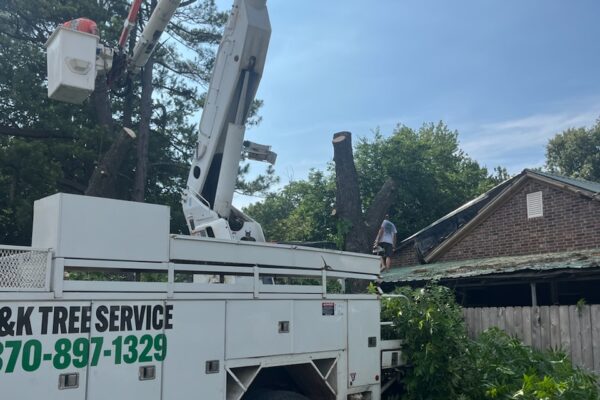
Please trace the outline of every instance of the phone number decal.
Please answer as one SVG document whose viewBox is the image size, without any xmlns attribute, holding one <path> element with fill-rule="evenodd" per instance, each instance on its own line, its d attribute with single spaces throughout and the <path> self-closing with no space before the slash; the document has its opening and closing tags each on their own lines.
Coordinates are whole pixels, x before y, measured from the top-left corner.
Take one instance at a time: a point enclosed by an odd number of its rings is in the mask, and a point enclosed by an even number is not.
<svg viewBox="0 0 600 400">
<path fill-rule="evenodd" d="M 24 341 L 20 340 L 8 340 L 0 343 L 0 373 L 13 373 L 19 364 L 24 371 L 31 372 L 36 371 L 44 363 L 50 363 L 55 369 L 62 370 L 72 367 L 81 368 L 98 365 L 101 358 L 110 360 L 115 364 L 132 364 L 138 362 L 142 363 L 156 361 L 163 361 L 167 354 L 167 338 L 165 334 L 150 335 L 150 334 L 139 335 L 118 336 L 108 344 L 104 337 L 78 338 L 73 340 L 66 338 L 56 340 L 52 349 L 44 349 L 41 341 L 34 339 Z"/>
</svg>

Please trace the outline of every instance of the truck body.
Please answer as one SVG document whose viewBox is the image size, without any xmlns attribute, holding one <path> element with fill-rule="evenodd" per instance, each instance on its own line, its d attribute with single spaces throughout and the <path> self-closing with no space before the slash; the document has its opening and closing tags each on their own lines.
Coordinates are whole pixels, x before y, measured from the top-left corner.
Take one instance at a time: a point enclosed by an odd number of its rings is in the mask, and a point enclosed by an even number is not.
<svg viewBox="0 0 600 400">
<path fill-rule="evenodd" d="M 271 29 L 265 0 L 235 0 L 218 52 L 203 111 L 182 205 L 191 236 L 169 234 L 170 208 L 163 206 L 57 193 L 34 203 L 32 247 L 0 246 L 0 393 L 10 399 L 124 400 L 131 399 L 274 400 L 278 399 L 379 400 L 390 382 L 381 385 L 382 367 L 393 368 L 399 364 L 398 342 L 380 343 L 380 300 L 375 294 L 346 294 L 344 287 L 348 279 L 363 281 L 362 287 L 378 278 L 380 262 L 376 256 L 267 243 L 259 224 L 231 205 L 241 153 L 250 158 L 274 163 L 276 156 L 269 147 L 244 140 L 246 121 L 263 72 Z M 49 96 L 59 100 L 80 103 L 92 92 L 97 73 L 110 71 L 112 52 L 120 52 L 141 2 L 134 0 L 117 50 L 99 47 L 97 36 L 62 25 L 48 41 Z M 160 36 L 179 5 L 180 0 L 159 0 L 128 62 L 133 73 L 143 67 L 157 45 Z"/>
<path fill-rule="evenodd" d="M 372 280 L 378 275 L 379 259 L 373 256 L 296 246 L 169 235 L 169 207 L 73 195 L 57 194 L 35 202 L 32 247 L 0 247 L 0 393 L 6 399 L 205 399 L 215 400 L 260 399 L 263 392 L 297 392 L 309 399 L 380 399 L 380 349 L 379 300 L 376 295 L 332 293 L 327 288 L 345 279 Z M 199 276 L 218 276 L 222 279 L 194 279 Z"/>
</svg>

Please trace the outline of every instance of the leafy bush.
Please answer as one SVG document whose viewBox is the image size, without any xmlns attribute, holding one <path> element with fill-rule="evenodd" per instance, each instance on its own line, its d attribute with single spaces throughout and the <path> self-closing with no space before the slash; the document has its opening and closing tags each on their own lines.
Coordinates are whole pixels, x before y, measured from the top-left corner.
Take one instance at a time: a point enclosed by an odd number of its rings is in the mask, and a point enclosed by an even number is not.
<svg viewBox="0 0 600 400">
<path fill-rule="evenodd" d="M 520 341 L 495 328 L 488 330 L 475 340 L 471 340 L 467 337 L 461 309 L 455 302 L 452 292 L 447 288 L 435 285 L 429 285 L 422 289 L 400 288 L 395 292 L 408 298 L 383 298 L 382 309 L 382 319 L 394 322 L 393 332 L 383 333 L 389 338 L 393 336 L 404 339 L 403 351 L 410 368 L 403 379 L 406 390 L 403 400 L 422 400 L 455 399 L 470 400 L 493 399 L 542 400 L 594 400 L 600 398 L 597 377 L 573 366 L 565 354 L 559 352 L 539 351 L 523 345 Z"/>
<path fill-rule="evenodd" d="M 396 293 L 408 298 L 388 298 L 383 300 L 382 313 L 383 320 L 393 321 L 395 333 L 404 340 L 403 351 L 407 362 L 411 367 L 403 379 L 406 390 L 405 400 L 417 399 L 440 400 L 455 399 L 461 391 L 461 381 L 466 372 L 469 350 L 468 341 L 460 307 L 455 303 L 453 293 L 445 287 L 432 285 L 423 289 L 399 288 Z"/>
<path fill-rule="evenodd" d="M 539 351 L 523 345 L 518 339 L 510 337 L 498 329 L 494 328 L 485 332 L 475 341 L 471 343 L 472 361 L 473 368 L 480 376 L 481 386 L 471 388 L 471 394 L 473 398 L 539 400 L 551 399 L 580 400 L 594 400 L 599 398 L 596 377 L 574 366 L 563 352 Z"/>
</svg>

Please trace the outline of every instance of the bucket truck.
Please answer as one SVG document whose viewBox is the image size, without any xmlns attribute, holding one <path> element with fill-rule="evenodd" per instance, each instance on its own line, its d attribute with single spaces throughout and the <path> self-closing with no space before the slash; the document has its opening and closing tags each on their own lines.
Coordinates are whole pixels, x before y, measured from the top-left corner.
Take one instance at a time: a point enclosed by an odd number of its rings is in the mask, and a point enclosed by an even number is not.
<svg viewBox="0 0 600 400">
<path fill-rule="evenodd" d="M 192 235 L 169 235 L 170 208 L 164 206 L 58 193 L 34 202 L 32 247 L 0 246 L 0 394 L 6 399 L 129 400 L 277 400 L 378 400 L 389 385 L 382 385 L 382 369 L 399 366 L 399 341 L 380 341 L 379 298 L 373 294 L 350 294 L 331 290 L 331 282 L 348 279 L 369 282 L 378 278 L 380 258 L 370 255 L 265 243 L 259 225 L 230 205 L 241 150 L 256 158 L 274 162 L 275 156 L 267 146 L 244 142 L 244 127 L 264 66 L 270 29 L 265 0 L 235 0 L 219 50 L 199 130 L 198 141 L 182 203 Z M 80 102 L 91 92 L 97 73 L 110 73 L 112 55 L 121 51 L 102 48 L 93 32 L 79 31 L 71 27 L 59 27 L 48 42 L 49 96 L 65 101 Z M 132 72 L 144 65 L 178 4 L 175 0 L 160 0 L 127 66 Z M 135 0 L 124 31 L 129 27 L 140 1 Z M 223 280 L 198 279 L 194 277 L 219 275 Z M 256 241 L 236 240 L 244 236 Z"/>
</svg>

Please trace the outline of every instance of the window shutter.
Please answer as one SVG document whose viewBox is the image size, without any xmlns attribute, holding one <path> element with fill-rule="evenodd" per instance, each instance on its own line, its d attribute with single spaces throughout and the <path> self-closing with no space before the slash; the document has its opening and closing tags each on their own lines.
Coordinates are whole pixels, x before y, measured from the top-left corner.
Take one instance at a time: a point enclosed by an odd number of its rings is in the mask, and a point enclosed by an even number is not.
<svg viewBox="0 0 600 400">
<path fill-rule="evenodd" d="M 542 191 L 527 194 L 527 215 L 529 219 L 543 216 L 543 210 Z"/>
</svg>

